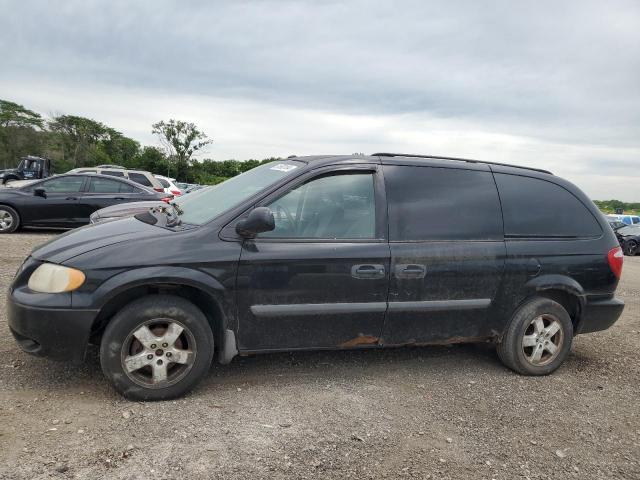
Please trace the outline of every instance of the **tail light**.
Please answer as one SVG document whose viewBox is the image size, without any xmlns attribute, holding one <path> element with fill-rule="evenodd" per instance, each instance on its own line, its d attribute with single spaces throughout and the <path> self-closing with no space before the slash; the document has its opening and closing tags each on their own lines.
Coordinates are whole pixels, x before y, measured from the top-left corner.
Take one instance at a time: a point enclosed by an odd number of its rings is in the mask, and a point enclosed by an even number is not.
<svg viewBox="0 0 640 480">
<path fill-rule="evenodd" d="M 161 200 L 166 203 L 170 203 L 173 199 L 173 196 L 165 196 L 167 197 L 163 197 Z"/>
<path fill-rule="evenodd" d="M 154 187 L 153 189 L 157 192 L 163 193 L 164 192 L 164 188 L 160 188 Z"/>
<path fill-rule="evenodd" d="M 618 279 L 620 278 L 622 270 L 624 258 L 622 248 L 619 246 L 610 250 L 607 255 L 607 259 L 611 270 Z"/>
<path fill-rule="evenodd" d="M 182 194 L 182 192 L 178 190 L 170 190 L 170 193 L 176 196 L 178 196 Z"/>
</svg>

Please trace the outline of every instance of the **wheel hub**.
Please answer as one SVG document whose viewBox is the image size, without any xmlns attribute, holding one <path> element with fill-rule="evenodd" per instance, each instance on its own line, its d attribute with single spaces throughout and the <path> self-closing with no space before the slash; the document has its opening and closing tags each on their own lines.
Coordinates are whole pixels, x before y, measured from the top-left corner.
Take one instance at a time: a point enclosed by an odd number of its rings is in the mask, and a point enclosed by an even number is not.
<svg viewBox="0 0 640 480">
<path fill-rule="evenodd" d="M 123 344 L 121 358 L 122 367 L 127 376 L 136 383 L 148 388 L 162 388 L 176 383 L 185 376 L 194 364 L 196 353 L 196 345 L 194 336 L 185 325 L 174 320 L 162 319 L 155 319 L 146 322 L 130 333 Z"/>
<path fill-rule="evenodd" d="M 560 352 L 564 341 L 564 334 L 561 323 L 555 316 L 548 314 L 543 314 L 533 319 L 525 330 L 522 340 L 522 347 L 524 355 L 527 361 L 532 364 L 538 366 L 546 365 L 554 360 Z"/>
</svg>

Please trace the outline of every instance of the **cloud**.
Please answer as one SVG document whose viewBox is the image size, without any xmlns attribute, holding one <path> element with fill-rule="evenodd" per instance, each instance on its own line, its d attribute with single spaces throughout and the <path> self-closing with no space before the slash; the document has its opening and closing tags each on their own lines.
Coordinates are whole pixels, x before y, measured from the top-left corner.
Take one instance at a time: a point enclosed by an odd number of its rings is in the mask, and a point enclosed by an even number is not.
<svg viewBox="0 0 640 480">
<path fill-rule="evenodd" d="M 189 119 L 202 126 L 215 142 L 206 154 L 219 158 L 240 158 L 309 153 L 351 153 L 355 151 L 393 150 L 466 156 L 542 166 L 576 181 L 592 195 L 640 200 L 628 177 L 636 175 L 640 135 L 640 4 L 632 1 L 494 2 L 357 1 L 353 2 L 279 1 L 179 2 L 70 1 L 58 4 L 24 1 L 18 3 L 0 0 L 0 11 L 13 13 L 0 17 L 0 47 L 4 51 L 0 80 L 0 97 L 16 100 L 42 112 L 61 111 L 97 118 L 148 144 L 154 142 L 149 131 L 151 122 L 170 117 Z"/>
</svg>

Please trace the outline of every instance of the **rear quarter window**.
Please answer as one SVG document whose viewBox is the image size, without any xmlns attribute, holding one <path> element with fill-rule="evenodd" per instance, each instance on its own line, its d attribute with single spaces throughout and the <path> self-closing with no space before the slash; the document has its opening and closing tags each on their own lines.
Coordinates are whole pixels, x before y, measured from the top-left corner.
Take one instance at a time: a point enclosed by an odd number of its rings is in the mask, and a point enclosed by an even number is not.
<svg viewBox="0 0 640 480">
<path fill-rule="evenodd" d="M 516 175 L 495 173 L 495 177 L 502 204 L 505 236 L 518 237 L 595 237 L 602 235 L 602 230 L 596 218 L 580 200 L 564 187 L 542 179 Z"/>
<path fill-rule="evenodd" d="M 149 180 L 144 174 L 129 172 L 129 179 L 144 186 L 153 187 L 152 183 Z"/>
<path fill-rule="evenodd" d="M 503 236 L 499 197 L 491 172 L 485 171 L 421 166 L 384 165 L 384 173 L 388 205 L 389 227 L 389 237 L 391 241 L 467 240 L 502 240 Z"/>
</svg>

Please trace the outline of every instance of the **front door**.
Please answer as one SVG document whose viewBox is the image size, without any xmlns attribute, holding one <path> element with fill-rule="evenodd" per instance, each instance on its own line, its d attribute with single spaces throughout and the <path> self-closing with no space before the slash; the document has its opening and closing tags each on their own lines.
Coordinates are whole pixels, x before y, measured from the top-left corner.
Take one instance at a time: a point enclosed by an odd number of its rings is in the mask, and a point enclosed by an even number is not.
<svg viewBox="0 0 640 480">
<path fill-rule="evenodd" d="M 390 254 L 385 232 L 386 210 L 381 200 L 382 182 L 374 165 L 337 170 L 326 169 L 299 180 L 294 188 L 275 194 L 260 204 L 270 207 L 277 221 L 275 230 L 244 241 L 238 270 L 239 350 L 249 351 L 306 348 L 344 348 L 379 345 L 387 304 Z"/>
<path fill-rule="evenodd" d="M 23 224 L 47 227 L 74 227 L 78 225 L 76 220 L 79 213 L 79 200 L 86 177 L 79 175 L 69 175 L 52 178 L 35 184 L 24 190 L 31 195 L 25 198 L 21 211 Z M 46 197 L 34 195 L 33 191 L 39 188 L 44 189 Z"/>
<path fill-rule="evenodd" d="M 495 303 L 502 279 L 505 260 L 505 248 L 499 199 L 492 173 L 485 165 L 466 168 L 444 168 L 404 165 L 384 165 L 384 171 L 389 212 L 389 235 L 392 260 L 389 294 L 389 306 L 383 339 L 385 345 L 456 342 L 482 339 L 495 335 L 501 322 Z"/>
</svg>

